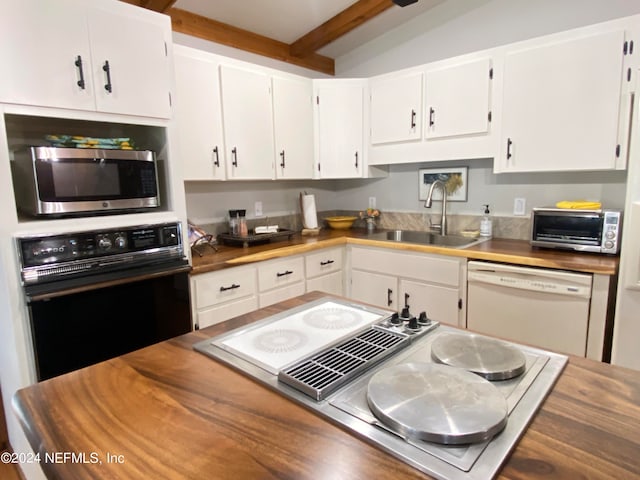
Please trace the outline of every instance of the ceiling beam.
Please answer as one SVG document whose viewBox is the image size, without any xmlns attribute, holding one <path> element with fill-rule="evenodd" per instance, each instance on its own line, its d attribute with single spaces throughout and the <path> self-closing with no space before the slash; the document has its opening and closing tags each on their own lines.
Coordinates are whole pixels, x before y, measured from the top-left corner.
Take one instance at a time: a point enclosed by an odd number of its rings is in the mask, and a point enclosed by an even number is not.
<svg viewBox="0 0 640 480">
<path fill-rule="evenodd" d="M 164 13 L 175 4 L 176 0 L 122 0 L 123 2 L 135 5 L 144 8 L 158 12 Z"/>
<path fill-rule="evenodd" d="M 391 0 L 359 0 L 318 27 L 301 37 L 290 45 L 290 54 L 295 57 L 303 57 L 316 51 L 386 10 L 395 4 Z"/>
<path fill-rule="evenodd" d="M 171 8 L 164 12 L 171 17 L 173 31 L 189 35 L 272 58 L 299 66 L 331 75 L 335 74 L 334 59 L 314 53 L 303 56 L 293 56 L 290 52 L 290 45 L 267 37 L 220 22 L 183 10 L 175 8 Z M 151 2 L 160 2 L 160 0 L 147 0 Z"/>
</svg>

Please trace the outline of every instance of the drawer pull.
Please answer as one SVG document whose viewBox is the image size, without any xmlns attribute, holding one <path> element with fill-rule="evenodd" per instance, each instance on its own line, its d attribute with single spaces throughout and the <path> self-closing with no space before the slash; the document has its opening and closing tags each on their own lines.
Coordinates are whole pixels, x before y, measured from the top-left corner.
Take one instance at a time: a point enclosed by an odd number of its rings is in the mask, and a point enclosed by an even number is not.
<svg viewBox="0 0 640 480">
<path fill-rule="evenodd" d="M 277 277 L 280 277 L 292 274 L 294 272 L 292 271 L 287 270 L 284 272 L 278 272 L 276 273 Z"/>
<path fill-rule="evenodd" d="M 389 306 L 393 303 L 391 298 L 393 291 L 392 289 L 388 288 L 387 294 L 388 296 L 387 301 L 387 305 Z"/>
<path fill-rule="evenodd" d="M 225 291 L 239 288 L 240 286 L 239 284 L 235 284 L 235 283 L 228 287 L 222 286 L 221 285 L 220 290 L 221 292 Z"/>
<path fill-rule="evenodd" d="M 334 263 L 334 261 L 332 260 L 329 260 L 325 261 L 321 261 L 320 264 L 322 266 L 328 265 Z"/>
</svg>

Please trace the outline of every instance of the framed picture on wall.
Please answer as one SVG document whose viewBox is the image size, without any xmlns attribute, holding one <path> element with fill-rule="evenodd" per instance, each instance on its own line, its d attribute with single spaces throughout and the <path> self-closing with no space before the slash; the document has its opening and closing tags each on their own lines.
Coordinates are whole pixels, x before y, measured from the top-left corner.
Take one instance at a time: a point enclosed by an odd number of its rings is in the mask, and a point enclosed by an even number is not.
<svg viewBox="0 0 640 480">
<path fill-rule="evenodd" d="M 419 200 L 426 200 L 432 183 L 437 180 L 442 181 L 445 185 L 447 192 L 447 201 L 467 202 L 467 185 L 468 167 L 452 167 L 450 168 L 428 169 L 419 169 Z M 442 201 L 442 189 L 438 188 L 434 192 L 432 200 Z"/>
</svg>

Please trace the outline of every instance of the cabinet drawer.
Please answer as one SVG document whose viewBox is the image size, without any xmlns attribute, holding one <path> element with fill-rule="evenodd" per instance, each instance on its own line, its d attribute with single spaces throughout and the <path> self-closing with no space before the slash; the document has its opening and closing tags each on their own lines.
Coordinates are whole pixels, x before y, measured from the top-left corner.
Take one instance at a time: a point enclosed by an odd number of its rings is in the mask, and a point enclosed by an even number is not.
<svg viewBox="0 0 640 480">
<path fill-rule="evenodd" d="M 196 275 L 192 277 L 192 290 L 195 296 L 195 307 L 197 310 L 230 301 L 236 300 L 256 294 L 257 290 L 256 281 L 256 271 L 255 267 L 239 267 L 227 269 L 217 272 L 212 272 L 204 274 Z"/>
<path fill-rule="evenodd" d="M 259 307 L 262 308 L 294 297 L 305 293 L 305 286 L 304 282 L 299 282 L 299 283 L 280 288 L 259 294 Z"/>
<path fill-rule="evenodd" d="M 343 278 L 342 270 L 306 280 L 306 292 L 315 291 L 319 291 L 331 294 L 343 296 L 344 295 L 343 284 Z"/>
<path fill-rule="evenodd" d="M 298 282 L 304 280 L 304 264 L 302 256 L 274 261 L 270 261 L 259 265 L 258 270 L 258 285 L 261 292 Z"/>
<path fill-rule="evenodd" d="M 307 255 L 305 258 L 306 274 L 307 278 L 311 278 L 337 271 L 342 269 L 343 263 L 343 248 L 334 248 L 319 251 L 319 252 Z"/>
<path fill-rule="evenodd" d="M 410 254 L 390 251 L 384 249 L 352 248 L 351 255 L 351 262 L 352 268 L 394 275 L 400 277 L 417 279 L 445 285 L 453 286 L 457 288 L 460 284 L 460 259 L 452 257 L 426 254 Z"/>
<path fill-rule="evenodd" d="M 240 315 L 255 311 L 258 307 L 258 300 L 256 296 L 250 297 L 226 303 L 221 305 L 206 309 L 197 312 L 197 323 L 200 329 L 213 325 Z"/>
</svg>

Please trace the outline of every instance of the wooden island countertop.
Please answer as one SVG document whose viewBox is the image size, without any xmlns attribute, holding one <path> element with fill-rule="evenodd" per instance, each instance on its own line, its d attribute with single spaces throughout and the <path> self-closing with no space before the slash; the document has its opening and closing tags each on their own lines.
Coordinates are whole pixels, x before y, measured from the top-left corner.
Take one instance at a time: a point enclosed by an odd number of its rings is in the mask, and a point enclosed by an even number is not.
<svg viewBox="0 0 640 480">
<path fill-rule="evenodd" d="M 243 479 L 423 479 L 427 476 L 255 381 L 191 349 L 194 343 L 323 296 L 316 291 L 203 329 L 17 391 L 12 404 L 47 476 L 52 479 Z M 640 372 L 572 356 L 561 376 L 500 472 L 500 479 L 611 479 L 640 478 Z M 63 460 L 64 454 L 84 454 L 84 462 Z M 57 460 L 45 462 L 45 454 Z"/>
<path fill-rule="evenodd" d="M 290 238 L 271 243 L 247 247 L 239 247 L 220 245 L 216 253 L 211 248 L 198 247 L 201 256 L 197 253 L 192 253 L 192 274 L 198 274 L 230 267 L 294 255 L 303 254 L 316 250 L 335 246 L 354 245 L 389 248 L 397 250 L 465 257 L 471 259 L 509 263 L 520 265 L 610 275 L 616 275 L 618 268 L 619 256 L 605 255 L 539 248 L 531 247 L 528 241 L 494 238 L 463 248 L 455 248 L 376 240 L 368 237 L 366 230 L 362 229 L 338 230 L 325 230 L 317 236 L 303 236 L 299 233 L 294 234 Z"/>
</svg>

